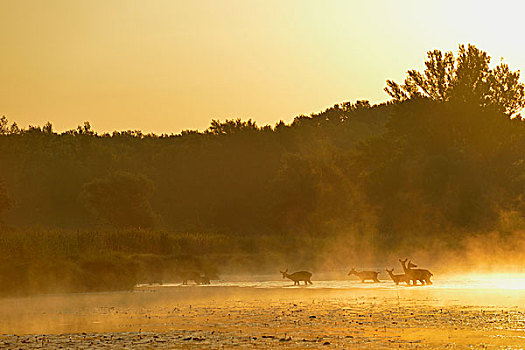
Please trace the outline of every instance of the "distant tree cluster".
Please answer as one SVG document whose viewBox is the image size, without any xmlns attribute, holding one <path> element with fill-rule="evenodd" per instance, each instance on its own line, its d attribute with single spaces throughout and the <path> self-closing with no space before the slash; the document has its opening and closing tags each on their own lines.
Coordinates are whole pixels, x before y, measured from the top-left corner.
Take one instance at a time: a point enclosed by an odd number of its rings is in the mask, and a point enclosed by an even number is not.
<svg viewBox="0 0 525 350">
<path fill-rule="evenodd" d="M 439 49 L 427 52 L 428 59 L 425 63 L 426 68 L 424 73 L 413 70 L 408 71 L 404 84 L 400 85 L 391 80 L 387 80 L 387 86 L 385 90 L 391 97 L 398 101 L 422 97 L 426 97 L 436 101 L 452 101 L 472 104 L 484 107 L 492 107 L 501 112 L 512 115 L 522 109 L 525 105 L 525 92 L 524 85 L 519 82 L 520 72 L 512 72 L 507 64 L 501 63 L 494 68 L 490 68 L 491 57 L 485 52 L 469 44 L 467 48 L 460 44 L 457 59 L 451 51 L 443 53 Z"/>
<path fill-rule="evenodd" d="M 0 185 L 0 211 L 8 224 L 70 229 L 108 226 L 149 228 L 158 227 L 177 231 L 220 232 L 235 235 L 278 233 L 330 235 L 353 227 L 353 232 L 371 234 L 386 246 L 416 236 L 440 238 L 450 232 L 490 231 L 498 225 L 502 213 L 510 213 L 519 218 L 525 217 L 525 122 L 517 112 L 525 105 L 524 86 L 519 80 L 519 72 L 512 72 L 503 62 L 490 69 L 490 56 L 475 47 L 461 45 L 456 58 L 451 52 L 429 51 L 424 73 L 410 70 L 403 85 L 388 80 L 386 91 L 394 98 L 388 103 L 370 105 L 368 101 L 346 102 L 308 116 L 297 116 L 293 122 L 261 127 L 251 120 L 213 120 L 206 132 L 185 131 L 177 135 L 155 135 L 132 130 L 99 135 L 87 124 L 63 133 L 54 132 L 51 124 L 23 129 L 0 118 L 0 170 L 6 186 Z M 6 187 L 16 204 L 8 210 Z"/>
<path fill-rule="evenodd" d="M 156 217 L 151 207 L 149 200 L 153 192 L 153 183 L 146 177 L 126 172 L 121 171 L 109 174 L 105 177 L 96 179 L 83 185 L 81 195 L 85 202 L 86 206 L 94 212 L 102 221 L 117 227 L 135 227 L 150 228 L 155 225 Z"/>
</svg>

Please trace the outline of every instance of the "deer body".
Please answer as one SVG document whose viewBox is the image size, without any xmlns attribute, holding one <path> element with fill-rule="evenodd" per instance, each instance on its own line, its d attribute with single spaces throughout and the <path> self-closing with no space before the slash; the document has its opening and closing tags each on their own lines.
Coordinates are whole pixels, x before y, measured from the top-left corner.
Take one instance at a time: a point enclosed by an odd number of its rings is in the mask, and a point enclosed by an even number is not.
<svg viewBox="0 0 525 350">
<path fill-rule="evenodd" d="M 363 283 L 367 280 L 371 280 L 374 282 L 379 282 L 378 277 L 379 272 L 373 271 L 356 271 L 353 267 L 350 272 L 349 271 L 348 276 L 352 275 L 356 275 L 361 281 Z"/>
<path fill-rule="evenodd" d="M 211 284 L 210 279 L 205 273 L 203 276 L 199 275 L 199 276 L 195 281 L 197 284 L 202 285 L 207 285 Z"/>
<path fill-rule="evenodd" d="M 182 277 L 182 281 L 183 285 L 187 285 L 190 280 L 194 281 L 195 283 L 199 285 L 204 284 L 210 284 L 210 278 L 205 275 L 203 276 L 199 273 L 195 271 L 190 271 L 185 273 L 184 273 Z"/>
<path fill-rule="evenodd" d="M 405 282 L 408 286 L 410 283 L 410 279 L 408 275 L 406 274 L 394 274 L 393 271 L 395 269 L 389 269 L 391 270 L 386 269 L 391 278 L 395 283 L 397 285 L 399 285 L 400 282 Z"/>
<path fill-rule="evenodd" d="M 414 269 L 418 266 L 409 261 L 407 262 L 408 259 L 403 260 L 399 259 L 405 273 L 409 278 L 412 282 L 412 285 L 417 285 L 417 281 L 419 281 L 423 284 L 432 284 L 430 278 L 433 274 L 429 270 L 425 269 Z"/>
<path fill-rule="evenodd" d="M 299 285 L 300 283 L 298 282 L 303 281 L 304 281 L 306 286 L 309 282 L 309 284 L 312 284 L 311 280 L 312 273 L 307 271 L 301 271 L 295 272 L 291 274 L 288 274 L 288 270 L 287 268 L 284 272 L 280 271 L 283 276 L 283 280 L 285 278 L 291 279 L 290 280 L 294 281 L 294 285 Z"/>
</svg>

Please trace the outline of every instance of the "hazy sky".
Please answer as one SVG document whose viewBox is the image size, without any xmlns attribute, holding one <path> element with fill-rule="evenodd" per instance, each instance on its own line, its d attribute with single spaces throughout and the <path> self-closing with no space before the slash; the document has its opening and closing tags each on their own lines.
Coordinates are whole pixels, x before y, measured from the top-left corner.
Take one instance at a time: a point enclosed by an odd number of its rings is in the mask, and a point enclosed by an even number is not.
<svg viewBox="0 0 525 350">
<path fill-rule="evenodd" d="M 147 132 L 177 133 L 185 129 L 205 129 L 211 119 L 252 118 L 260 125 L 273 124 L 281 119 L 289 123 L 296 115 L 317 112 L 338 102 L 360 99 L 381 102 L 389 98 L 383 91 L 386 79 L 402 80 L 408 68 L 422 68 L 427 50 L 436 48 L 456 51 L 458 43 L 472 43 L 486 51 L 497 61 L 503 56 L 512 69 L 525 68 L 523 17 L 525 8 L 510 1 L 336 1 L 278 0 L 178 1 L 48 0 L 42 1 L 0 0 L 0 113 L 23 126 L 40 125 L 50 120 L 58 131 L 70 129 L 88 120 L 97 131 L 140 129 Z"/>
</svg>

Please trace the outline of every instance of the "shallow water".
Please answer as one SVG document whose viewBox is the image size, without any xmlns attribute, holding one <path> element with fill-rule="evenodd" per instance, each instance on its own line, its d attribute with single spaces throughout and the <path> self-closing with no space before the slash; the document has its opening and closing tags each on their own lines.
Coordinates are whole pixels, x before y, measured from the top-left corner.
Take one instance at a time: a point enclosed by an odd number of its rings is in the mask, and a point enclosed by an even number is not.
<svg viewBox="0 0 525 350">
<path fill-rule="evenodd" d="M 312 280 L 313 284 L 305 287 L 304 282 L 300 282 L 300 286 L 294 285 L 293 281 L 286 279 L 275 279 L 275 276 L 262 275 L 260 276 L 248 276 L 243 277 L 233 276 L 228 276 L 224 279 L 215 281 L 209 285 L 203 285 L 199 287 L 228 287 L 251 288 L 298 288 L 319 289 L 398 289 L 402 287 L 407 287 L 405 283 L 396 286 L 390 279 L 380 279 L 380 283 L 375 283 L 368 281 L 363 284 L 360 280 L 352 279 Z M 451 289 L 484 290 L 488 289 L 501 290 L 525 290 L 525 273 L 506 273 L 502 274 L 470 274 L 451 276 L 443 278 L 432 278 L 433 285 L 422 286 L 418 282 L 418 287 L 445 289 Z M 190 282 L 187 286 L 180 283 L 165 283 L 161 285 L 154 285 L 144 284 L 136 285 L 138 289 L 151 287 L 160 288 L 170 288 L 177 287 L 186 288 L 195 285 Z"/>
<path fill-rule="evenodd" d="M 188 345 L 211 348 L 238 346 L 281 347 L 284 341 L 288 347 L 304 348 L 305 344 L 322 347 L 325 342 L 338 347 L 370 347 L 387 349 L 418 344 L 420 348 L 441 348 L 452 342 L 456 344 L 455 348 L 468 348 L 489 345 L 495 348 L 521 348 L 525 341 L 525 289 L 519 288 L 525 280 L 525 274 L 499 275 L 492 274 L 454 276 L 433 279 L 434 284 L 429 286 L 398 286 L 387 280 L 377 283 L 364 283 L 354 280 L 314 280 L 311 286 L 294 286 L 291 280 L 276 280 L 274 276 L 235 276 L 203 286 L 176 283 L 160 285 L 143 285 L 130 292 L 60 294 L 0 299 L 0 336 L 0 341 L 26 349 L 50 341 L 48 348 L 83 346 L 91 348 L 98 343 L 103 349 L 109 346 L 147 348 L 164 346 L 170 348 Z"/>
<path fill-rule="evenodd" d="M 514 289 L 496 289 L 450 288 L 436 280 L 436 286 L 420 287 L 393 287 L 386 282 L 377 284 L 343 281 L 327 281 L 315 283 L 315 287 L 290 287 L 290 282 L 276 281 L 264 281 L 261 287 L 253 282 L 225 282 L 210 286 L 172 286 L 142 287 L 132 292 L 92 293 L 45 295 L 28 298 L 0 299 L 0 346 L 20 348 L 95 348 L 177 348 L 181 347 L 210 348 L 250 347 L 269 348 L 286 346 L 291 348 L 322 347 L 327 343 L 335 348 L 412 348 L 416 345 L 422 349 L 448 348 L 469 349 L 473 348 L 518 349 L 525 345 L 525 309 L 525 292 Z"/>
</svg>

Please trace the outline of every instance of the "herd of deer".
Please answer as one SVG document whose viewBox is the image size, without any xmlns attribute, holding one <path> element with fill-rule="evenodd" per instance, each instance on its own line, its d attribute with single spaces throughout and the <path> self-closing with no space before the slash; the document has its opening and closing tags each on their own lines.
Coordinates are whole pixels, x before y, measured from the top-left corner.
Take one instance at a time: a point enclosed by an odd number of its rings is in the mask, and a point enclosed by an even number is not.
<svg viewBox="0 0 525 350">
<path fill-rule="evenodd" d="M 404 282 L 408 285 L 417 285 L 417 280 L 423 285 L 433 284 L 430 279 L 433 275 L 428 269 L 416 269 L 417 266 L 407 259 L 399 260 L 403 268 L 404 274 L 394 274 L 392 269 L 385 269 L 397 286 L 400 282 Z M 294 281 L 294 285 L 299 285 L 301 281 L 304 281 L 305 285 L 312 284 L 311 279 L 312 273 L 307 271 L 298 271 L 288 275 L 288 269 L 284 271 L 280 271 L 283 277 Z M 352 275 L 356 275 L 363 283 L 368 280 L 375 282 L 380 282 L 378 278 L 379 271 L 357 271 L 353 267 L 348 274 L 348 276 Z"/>
</svg>

